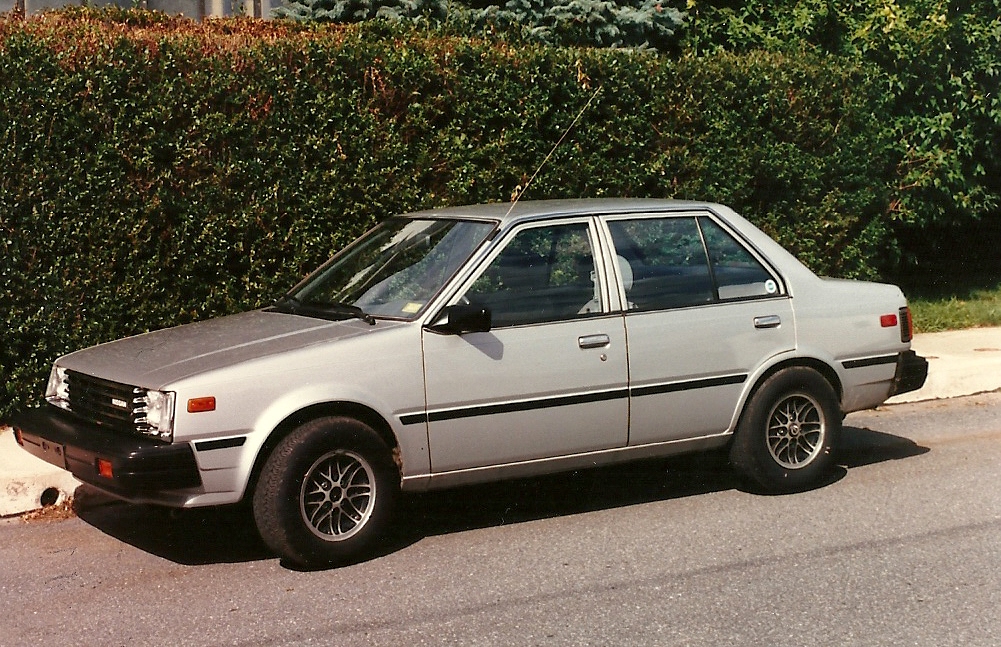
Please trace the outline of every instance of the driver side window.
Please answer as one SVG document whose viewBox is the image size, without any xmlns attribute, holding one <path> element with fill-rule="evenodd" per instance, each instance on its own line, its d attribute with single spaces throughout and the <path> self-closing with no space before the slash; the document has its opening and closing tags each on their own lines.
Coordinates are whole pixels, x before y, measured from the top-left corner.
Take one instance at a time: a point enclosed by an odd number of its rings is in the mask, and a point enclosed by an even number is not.
<svg viewBox="0 0 1001 647">
<path fill-rule="evenodd" d="M 518 231 L 473 284 L 464 296 L 471 304 L 485 306 L 491 310 L 493 327 L 500 327 L 558 321 L 583 316 L 601 309 L 596 305 L 597 284 L 594 256 L 588 226 L 585 222 L 529 228 Z"/>
</svg>

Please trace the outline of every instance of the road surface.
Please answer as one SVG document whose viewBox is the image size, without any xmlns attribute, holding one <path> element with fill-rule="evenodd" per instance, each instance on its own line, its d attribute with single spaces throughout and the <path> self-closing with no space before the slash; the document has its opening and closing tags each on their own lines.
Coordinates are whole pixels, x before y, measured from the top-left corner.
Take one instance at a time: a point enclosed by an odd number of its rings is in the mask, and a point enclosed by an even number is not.
<svg viewBox="0 0 1001 647">
<path fill-rule="evenodd" d="M 240 510 L 192 511 L 177 515 L 107 500 L 80 490 L 78 519 L 0 523 L 0 645 L 258 645 L 883 645 L 988 646 L 1001 642 L 1001 393 L 952 400 L 895 406 L 848 417 L 841 468 L 826 486 L 794 495 L 768 496 L 741 489 L 718 456 L 654 462 L 411 498 L 404 513 L 409 530 L 373 560 L 337 569 L 308 573 L 287 568 L 266 552 Z"/>
</svg>

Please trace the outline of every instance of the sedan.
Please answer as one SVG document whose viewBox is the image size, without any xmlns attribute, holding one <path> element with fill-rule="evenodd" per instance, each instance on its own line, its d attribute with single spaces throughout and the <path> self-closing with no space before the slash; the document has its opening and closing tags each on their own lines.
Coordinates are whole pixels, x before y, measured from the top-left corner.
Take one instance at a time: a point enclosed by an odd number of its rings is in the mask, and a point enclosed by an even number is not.
<svg viewBox="0 0 1001 647">
<path fill-rule="evenodd" d="M 402 493 L 556 472 L 695 451 L 725 450 L 736 473 L 757 488 L 791 492 L 820 484 L 834 464 L 843 416 L 923 385 L 928 363 L 910 350 L 912 322 L 904 295 L 893 285 L 820 278 L 749 222 L 721 204 L 660 200 L 532 201 L 437 209 L 387 218 L 267 308 L 127 338 L 69 354 L 55 361 L 46 391 L 47 406 L 18 413 L 11 421 L 21 446 L 99 489 L 129 501 L 179 507 L 248 503 L 264 542 L 290 563 L 315 568 L 364 558 L 398 520 L 393 514 Z"/>
</svg>

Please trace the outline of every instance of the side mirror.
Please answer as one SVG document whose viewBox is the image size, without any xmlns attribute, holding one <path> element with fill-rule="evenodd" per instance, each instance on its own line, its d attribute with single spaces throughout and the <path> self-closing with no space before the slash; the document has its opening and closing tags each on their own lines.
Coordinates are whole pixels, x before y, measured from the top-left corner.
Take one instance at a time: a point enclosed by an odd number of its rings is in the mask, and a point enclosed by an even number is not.
<svg viewBox="0 0 1001 647">
<path fill-rule="evenodd" d="M 432 331 L 445 334 L 459 334 L 481 332 L 489 332 L 491 328 L 491 311 L 486 307 L 467 304 L 458 304 L 444 308 L 434 322 L 426 327 Z"/>
</svg>

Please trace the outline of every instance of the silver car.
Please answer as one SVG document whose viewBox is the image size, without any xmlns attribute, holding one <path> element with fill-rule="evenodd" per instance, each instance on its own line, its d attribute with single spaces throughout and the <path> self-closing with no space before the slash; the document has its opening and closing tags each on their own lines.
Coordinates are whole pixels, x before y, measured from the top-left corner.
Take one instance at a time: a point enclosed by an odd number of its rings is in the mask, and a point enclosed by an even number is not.
<svg viewBox="0 0 1001 647">
<path fill-rule="evenodd" d="M 721 204 L 660 200 L 585 200 L 486 205 L 433 210 L 389 218 L 326 263 L 269 308 L 125 338 L 57 358 L 45 393 L 50 406 L 20 412 L 12 421 L 21 446 L 98 488 L 129 501 L 187 508 L 249 501 L 260 535 L 275 552 L 295 565 L 320 566 L 358 559 L 388 530 L 401 492 L 520 477 L 699 450 L 726 450 L 737 473 L 758 487 L 787 492 L 818 484 L 833 465 L 843 416 L 923 385 L 928 363 L 910 350 L 911 319 L 903 294 L 892 285 L 819 278 L 754 226 Z"/>
</svg>

